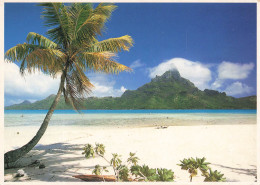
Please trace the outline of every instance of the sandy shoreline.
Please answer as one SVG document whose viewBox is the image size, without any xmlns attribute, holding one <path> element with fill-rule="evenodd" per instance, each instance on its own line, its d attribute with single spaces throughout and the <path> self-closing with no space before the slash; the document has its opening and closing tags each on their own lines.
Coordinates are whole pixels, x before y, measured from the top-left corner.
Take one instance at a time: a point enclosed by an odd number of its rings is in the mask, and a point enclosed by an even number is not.
<svg viewBox="0 0 260 185">
<path fill-rule="evenodd" d="M 111 158 L 111 153 L 117 153 L 122 155 L 123 161 L 128 157 L 129 152 L 135 152 L 140 159 L 139 164 L 146 164 L 151 167 L 169 168 L 175 172 L 175 182 L 189 182 L 189 174 L 178 166 L 179 160 L 190 157 L 206 157 L 208 162 L 212 163 L 211 167 L 224 173 L 227 181 L 244 182 L 254 182 L 256 174 L 257 155 L 256 142 L 256 124 L 251 124 L 256 120 L 249 120 L 249 123 L 244 124 L 220 125 L 180 126 L 171 126 L 166 129 L 156 129 L 155 127 L 133 128 L 115 128 L 109 127 L 101 129 L 97 127 L 67 126 L 50 126 L 36 148 L 27 155 L 22 160 L 18 161 L 18 165 L 22 165 L 29 164 L 34 161 L 38 160 L 45 164 L 46 168 L 40 169 L 37 167 L 23 167 L 5 170 L 5 181 L 66 181 L 82 182 L 72 177 L 73 175 L 90 174 L 96 164 L 107 165 L 101 158 L 87 159 L 81 154 L 83 146 L 88 143 L 92 144 L 99 143 L 103 143 L 106 147 L 106 154 L 107 158 Z M 30 140 L 39 127 L 5 127 L 5 151 L 21 146 Z M 27 175 L 19 179 L 13 178 L 14 173 L 19 169 L 23 169 Z M 202 182 L 203 178 L 197 176 L 193 181 Z"/>
<path fill-rule="evenodd" d="M 30 167 L 23 168 L 32 181 L 78 181 L 71 176 L 81 174 L 90 174 L 95 164 L 106 165 L 100 158 L 86 160 L 81 153 L 84 144 L 89 143 L 93 144 L 96 142 L 103 143 L 106 147 L 108 159 L 111 153 L 119 153 L 126 159 L 129 152 L 137 152 L 137 156 L 141 159 L 140 164 L 147 164 L 152 167 L 172 168 L 175 173 L 176 181 L 183 182 L 188 182 L 188 176 L 187 172 L 180 170 L 180 167 L 176 165 L 180 159 L 188 157 L 206 157 L 208 161 L 212 163 L 212 168 L 222 171 L 229 181 L 248 181 L 253 182 L 255 179 L 254 175 L 256 172 L 256 135 L 254 135 L 256 125 L 227 125 L 219 126 L 212 125 L 210 126 L 202 126 L 186 127 L 188 126 L 170 127 L 167 129 L 143 128 L 123 129 L 104 129 L 106 130 L 90 129 L 82 130 L 82 128 L 77 128 L 71 129 L 50 127 L 39 145 L 31 152 L 32 156 L 29 153 L 23 161 L 28 164 L 37 159 L 46 165 L 46 169 L 41 169 Z M 11 180 L 12 175 L 18 169 L 10 169 L 5 172 L 6 180 Z M 196 133 L 196 136 L 191 137 L 192 133 Z"/>
</svg>

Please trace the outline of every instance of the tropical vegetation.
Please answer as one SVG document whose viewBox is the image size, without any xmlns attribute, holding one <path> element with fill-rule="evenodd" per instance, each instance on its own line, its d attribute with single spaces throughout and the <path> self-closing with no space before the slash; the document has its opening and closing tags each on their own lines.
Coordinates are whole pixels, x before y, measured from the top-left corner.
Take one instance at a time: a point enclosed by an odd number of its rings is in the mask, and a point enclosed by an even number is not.
<svg viewBox="0 0 260 185">
<path fill-rule="evenodd" d="M 112 157 L 109 161 L 105 156 L 105 146 L 96 142 L 95 147 L 90 144 L 86 144 L 84 148 L 82 153 L 86 159 L 94 158 L 96 156 L 102 157 L 114 171 L 115 180 L 123 182 L 130 181 L 158 182 L 169 182 L 174 181 L 174 173 L 171 169 L 161 168 L 151 168 L 147 165 L 143 164 L 144 165 L 139 165 L 138 163 L 140 159 L 134 153 L 130 152 L 129 156 L 125 163 L 122 162 L 122 156 L 116 153 L 112 153 Z M 227 180 L 222 173 L 216 170 L 214 172 L 211 168 L 209 162 L 206 162 L 206 157 L 200 158 L 195 158 L 191 157 L 191 158 L 180 160 L 181 163 L 176 165 L 180 165 L 182 170 L 187 170 L 190 175 L 190 183 L 194 177 L 198 175 L 198 169 L 201 173 L 201 175 L 205 177 L 203 182 L 223 182 Z M 103 172 L 110 172 L 106 166 L 101 167 L 98 163 L 93 170 L 92 174 L 98 175 L 105 181 Z"/>
<path fill-rule="evenodd" d="M 116 153 L 112 153 L 112 157 L 110 161 L 104 156 L 105 152 L 105 146 L 102 144 L 97 143 L 96 142 L 95 147 L 90 144 L 86 144 L 83 150 L 82 154 L 88 159 L 92 157 L 98 156 L 103 158 L 113 170 L 114 172 L 115 177 L 116 181 L 148 181 L 150 182 L 155 181 L 168 182 L 173 181 L 174 177 L 174 173 L 173 171 L 169 169 L 159 168 L 150 168 L 146 165 L 141 165 L 143 166 L 138 165 L 139 158 L 135 155 L 135 153 L 130 152 L 129 157 L 125 163 L 123 163 L 122 158 L 122 156 Z M 103 177 L 103 173 L 101 172 L 109 172 L 106 167 L 102 167 L 98 164 L 99 165 L 96 165 L 92 172 L 93 174 L 97 175 L 101 175 L 101 177 Z"/>
<path fill-rule="evenodd" d="M 205 177 L 204 181 L 207 182 L 223 182 L 227 179 L 223 176 L 225 175 L 220 173 L 222 172 L 218 172 L 217 170 L 213 171 L 212 170 L 209 166 L 210 162 L 206 162 L 206 158 L 205 157 L 201 158 L 197 158 L 195 159 L 191 157 L 191 158 L 180 160 L 181 164 L 177 164 L 182 167 L 181 168 L 182 170 L 186 170 L 189 172 L 190 176 L 190 182 L 192 182 L 192 178 L 198 175 L 198 170 L 200 170 L 201 174 Z"/>
<path fill-rule="evenodd" d="M 20 62 L 20 71 L 21 75 L 29 74 L 40 71 L 53 77 L 60 77 L 60 83 L 58 91 L 52 102 L 40 128 L 34 137 L 26 144 L 20 148 L 7 152 L 4 157 L 6 166 L 16 161 L 30 151 L 39 141 L 47 128 L 48 124 L 55 109 L 62 95 L 66 103 L 76 110 L 80 110 L 83 106 L 81 103 L 84 98 L 91 93 L 93 86 L 85 72 L 99 72 L 116 74 L 122 71 L 130 71 L 131 69 L 126 66 L 119 63 L 115 60 L 116 54 L 123 50 L 128 51 L 133 44 L 132 38 L 127 35 L 121 37 L 98 41 L 97 37 L 102 35 L 105 24 L 110 18 L 112 13 L 117 7 L 113 4 L 106 4 L 102 3 L 95 6 L 88 3 L 73 3 L 69 4 L 59 3 L 43 3 L 38 4 L 43 7 L 42 17 L 45 22 L 45 26 L 49 27 L 46 36 L 32 32 L 28 33 L 25 43 L 16 45 L 8 50 L 5 54 L 6 61 L 11 62 Z"/>
</svg>

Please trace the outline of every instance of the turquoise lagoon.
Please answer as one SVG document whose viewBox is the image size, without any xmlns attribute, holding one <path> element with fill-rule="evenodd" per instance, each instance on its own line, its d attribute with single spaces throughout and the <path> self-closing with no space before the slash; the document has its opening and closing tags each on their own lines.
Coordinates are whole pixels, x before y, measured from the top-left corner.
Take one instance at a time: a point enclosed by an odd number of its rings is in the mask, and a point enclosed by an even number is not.
<svg viewBox="0 0 260 185">
<path fill-rule="evenodd" d="M 190 125 L 221 124 L 237 124 L 252 123 L 256 123 L 256 110 L 83 110 L 79 113 L 73 110 L 55 110 L 53 117 L 51 119 L 49 126 L 65 126 L 104 127 L 138 127 L 164 125 L 174 126 L 181 125 Z M 30 126 L 39 126 L 42 122 L 48 110 L 5 110 L 5 127 Z"/>
</svg>

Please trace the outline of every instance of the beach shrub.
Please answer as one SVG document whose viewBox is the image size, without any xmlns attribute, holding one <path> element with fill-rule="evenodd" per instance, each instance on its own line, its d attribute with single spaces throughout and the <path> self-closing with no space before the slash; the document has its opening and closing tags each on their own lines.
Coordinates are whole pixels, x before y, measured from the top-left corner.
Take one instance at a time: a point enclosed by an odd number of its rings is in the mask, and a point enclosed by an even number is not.
<svg viewBox="0 0 260 185">
<path fill-rule="evenodd" d="M 83 149 L 82 155 L 83 154 L 84 154 L 86 158 L 95 157 L 95 152 L 93 146 L 90 144 L 89 144 L 85 145 L 85 147 Z"/>
<path fill-rule="evenodd" d="M 171 171 L 173 170 L 170 170 L 162 168 L 157 168 L 157 171 L 158 175 L 156 181 L 169 182 L 173 181 L 174 177 L 174 172 Z"/>
<path fill-rule="evenodd" d="M 126 162 L 127 162 L 127 164 L 123 164 L 122 162 L 121 155 L 120 155 L 116 153 L 112 153 L 112 157 L 111 160 L 108 160 L 104 157 L 105 153 L 105 146 L 102 144 L 96 143 L 94 148 L 90 143 L 84 146 L 82 154 L 84 154 L 87 159 L 91 157 L 95 158 L 95 154 L 101 157 L 113 168 L 115 176 L 117 181 L 173 181 L 174 177 L 174 173 L 171 170 L 159 168 L 156 169 L 150 168 L 146 165 L 140 166 L 138 164 L 139 159 L 135 154 L 135 153 L 130 152 L 129 157 Z M 96 165 L 92 172 L 92 174 L 98 175 L 102 175 L 103 171 L 108 172 L 107 168 L 105 167 L 101 167 L 100 165 Z"/>
<path fill-rule="evenodd" d="M 104 156 L 105 152 L 105 146 L 102 144 L 96 143 L 95 152 L 96 153 L 101 156 Z"/>
<path fill-rule="evenodd" d="M 200 170 L 200 171 L 205 178 L 204 181 L 207 182 L 221 182 L 225 181 L 225 177 L 223 177 L 224 175 L 217 171 L 214 171 L 214 173 L 208 165 L 210 164 L 209 162 L 205 162 L 206 158 L 205 157 L 201 158 L 196 158 L 196 161 L 195 159 L 191 157 L 192 158 L 184 159 L 181 161 L 180 162 L 182 163 L 177 165 L 181 166 L 181 169 L 186 170 L 190 173 L 190 180 L 192 183 L 192 178 L 196 176 L 198 174 L 198 170 Z"/>
<path fill-rule="evenodd" d="M 135 165 L 137 165 L 137 164 L 139 160 L 139 158 L 135 156 L 135 153 L 130 152 L 129 156 L 130 154 L 130 156 L 127 160 L 128 163 Z"/>
<path fill-rule="evenodd" d="M 138 180 L 139 181 L 156 181 L 156 179 L 158 179 L 156 172 L 156 169 L 150 168 L 146 165 L 141 166 L 137 165 L 131 167 L 131 172 Z"/>
<path fill-rule="evenodd" d="M 94 171 L 93 169 L 92 174 L 98 175 L 102 175 L 103 171 L 108 172 L 107 168 L 105 167 L 101 167 L 100 165 L 96 165 Z"/>
<path fill-rule="evenodd" d="M 150 168 L 146 165 L 141 166 L 137 165 L 135 165 L 131 167 L 131 172 L 134 176 L 135 174 L 136 179 L 138 179 L 138 181 L 157 181 L 168 182 L 173 181 L 174 177 L 174 172 L 171 171 L 173 170 L 169 170 L 164 168 L 160 168 L 154 169 L 156 168 Z"/>
<path fill-rule="evenodd" d="M 222 173 L 216 170 L 214 171 L 213 172 L 210 168 L 209 170 L 209 174 L 205 176 L 204 182 L 225 182 L 226 178 L 225 179 L 224 174 L 220 174 Z"/>
<path fill-rule="evenodd" d="M 115 168 L 119 167 L 120 166 L 122 162 L 121 157 L 121 155 L 116 154 L 118 153 L 113 153 L 112 156 L 113 156 L 111 160 L 110 159 L 110 164 Z"/>
<path fill-rule="evenodd" d="M 126 165 L 122 165 L 117 168 L 117 169 L 119 172 L 119 179 L 122 181 L 129 181 L 129 172 L 130 172 L 127 166 Z"/>
</svg>

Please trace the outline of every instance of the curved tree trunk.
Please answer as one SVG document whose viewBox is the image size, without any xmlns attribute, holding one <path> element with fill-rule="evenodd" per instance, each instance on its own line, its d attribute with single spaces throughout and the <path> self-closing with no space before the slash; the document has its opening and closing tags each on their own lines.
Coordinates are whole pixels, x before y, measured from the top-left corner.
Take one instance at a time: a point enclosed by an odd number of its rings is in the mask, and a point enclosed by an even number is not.
<svg viewBox="0 0 260 185">
<path fill-rule="evenodd" d="M 4 162 L 7 166 L 7 168 L 9 164 L 14 162 L 29 152 L 39 141 L 45 132 L 47 128 L 49 122 L 54 111 L 56 106 L 58 103 L 60 99 L 61 93 L 62 93 L 65 81 L 65 72 L 63 72 L 61 78 L 59 89 L 55 98 L 47 114 L 46 115 L 40 128 L 34 137 L 26 144 L 20 148 L 10 151 L 4 154 Z"/>
</svg>

